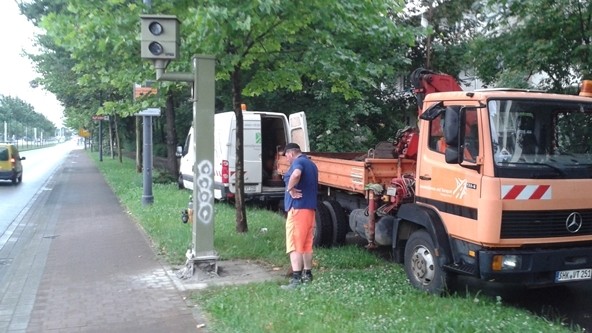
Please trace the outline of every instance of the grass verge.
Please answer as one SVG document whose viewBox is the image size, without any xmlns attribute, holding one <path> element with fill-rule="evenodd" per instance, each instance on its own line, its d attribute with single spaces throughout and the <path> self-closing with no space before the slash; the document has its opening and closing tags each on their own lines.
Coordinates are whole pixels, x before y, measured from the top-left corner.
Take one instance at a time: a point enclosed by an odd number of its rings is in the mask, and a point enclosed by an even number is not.
<svg viewBox="0 0 592 333">
<path fill-rule="evenodd" d="M 193 292 L 192 298 L 205 312 L 210 322 L 209 329 L 214 332 L 384 332 L 562 332 L 582 331 L 577 327 L 568 327 L 558 319 L 551 321 L 531 314 L 527 311 L 504 305 L 503 300 L 480 295 L 435 297 L 416 290 L 409 285 L 402 267 L 388 262 L 356 245 L 349 245 L 338 248 L 315 250 L 315 279 L 313 283 L 292 291 L 281 290 L 275 282 L 254 283 L 240 286 L 220 287 Z M 172 265 L 183 264 L 185 253 L 191 242 L 191 225 L 181 223 L 180 212 L 187 207 L 190 192 L 178 190 L 176 184 L 153 184 L 154 203 L 149 206 L 142 206 L 142 175 L 135 172 L 134 160 L 125 159 L 122 165 L 116 160 L 105 159 L 99 163 L 97 154 L 91 154 L 105 178 L 131 216 L 136 219 L 149 235 L 158 253 Z M 276 213 L 254 208 L 247 209 L 249 232 L 242 234 L 235 233 L 235 208 L 225 204 L 215 204 L 215 248 L 221 259 L 247 259 L 288 269 L 288 259 L 284 251 L 284 218 Z"/>
</svg>

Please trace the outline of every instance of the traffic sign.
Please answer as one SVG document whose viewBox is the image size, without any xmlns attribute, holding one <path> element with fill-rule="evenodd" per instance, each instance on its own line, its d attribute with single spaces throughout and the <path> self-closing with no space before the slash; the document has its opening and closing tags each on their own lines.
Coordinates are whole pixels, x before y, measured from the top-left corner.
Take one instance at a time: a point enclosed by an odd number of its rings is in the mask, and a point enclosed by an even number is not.
<svg viewBox="0 0 592 333">
<path fill-rule="evenodd" d="M 160 108 L 147 108 L 134 115 L 139 116 L 160 116 L 161 112 Z"/>
<path fill-rule="evenodd" d="M 87 138 L 91 137 L 90 136 L 90 132 L 87 130 L 82 128 L 80 129 L 79 130 L 79 136 Z"/>
<path fill-rule="evenodd" d="M 143 96 L 155 95 L 158 91 L 157 88 L 153 87 L 134 87 L 133 90 L 134 95 L 134 99 L 137 99 Z"/>
</svg>

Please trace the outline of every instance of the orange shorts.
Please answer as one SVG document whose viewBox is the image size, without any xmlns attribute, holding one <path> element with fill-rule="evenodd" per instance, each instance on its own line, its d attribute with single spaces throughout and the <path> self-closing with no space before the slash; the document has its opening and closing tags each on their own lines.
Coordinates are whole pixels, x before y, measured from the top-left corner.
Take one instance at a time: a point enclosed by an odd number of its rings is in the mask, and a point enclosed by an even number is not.
<svg viewBox="0 0 592 333">
<path fill-rule="evenodd" d="M 286 223 L 286 252 L 289 253 L 295 251 L 299 253 L 313 253 L 313 243 L 315 220 L 315 209 L 295 209 L 293 208 L 288 211 Z"/>
</svg>

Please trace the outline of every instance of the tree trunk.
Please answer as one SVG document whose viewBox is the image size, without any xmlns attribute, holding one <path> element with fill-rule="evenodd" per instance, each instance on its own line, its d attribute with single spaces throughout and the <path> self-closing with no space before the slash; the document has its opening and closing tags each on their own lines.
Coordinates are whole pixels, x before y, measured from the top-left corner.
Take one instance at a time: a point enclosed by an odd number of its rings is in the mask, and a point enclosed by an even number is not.
<svg viewBox="0 0 592 333">
<path fill-rule="evenodd" d="M 240 233 L 248 232 L 248 228 L 246 210 L 244 198 L 244 160 L 243 137 L 244 128 L 243 123 L 243 117 L 241 107 L 241 97 L 242 93 L 240 73 L 240 69 L 237 65 L 232 73 L 233 108 L 236 116 L 236 168 L 235 172 L 236 180 L 235 206 L 236 210 L 236 231 Z"/>
<path fill-rule="evenodd" d="M 176 156 L 177 134 L 176 132 L 175 119 L 174 98 L 172 90 L 169 90 L 167 95 L 165 115 L 166 117 L 166 135 L 167 157 L 167 161 L 168 171 L 176 180 L 178 177 L 179 168 L 178 165 L 178 160 Z"/>
<path fill-rule="evenodd" d="M 110 153 L 111 159 L 114 159 L 113 140 L 113 132 L 112 119 L 110 119 L 114 116 L 110 116 L 108 122 L 109 139 Z"/>
<path fill-rule="evenodd" d="M 122 163 L 123 163 L 121 142 L 119 135 L 117 119 L 117 115 L 115 113 L 114 117 L 114 121 L 115 137 L 117 147 L 119 162 Z"/>
<path fill-rule="evenodd" d="M 142 173 L 142 142 L 141 117 L 137 116 L 135 118 L 135 123 L 136 145 L 136 170 L 138 173 Z"/>
</svg>

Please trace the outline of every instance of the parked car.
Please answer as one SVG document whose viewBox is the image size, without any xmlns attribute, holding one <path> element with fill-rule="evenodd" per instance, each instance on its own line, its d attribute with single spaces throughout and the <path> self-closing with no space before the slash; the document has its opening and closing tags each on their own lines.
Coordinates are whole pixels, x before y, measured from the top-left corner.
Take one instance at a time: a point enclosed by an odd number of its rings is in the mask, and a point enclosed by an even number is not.
<svg viewBox="0 0 592 333">
<path fill-rule="evenodd" d="M 22 183 L 23 169 L 21 161 L 25 159 L 25 157 L 21 157 L 16 146 L 12 144 L 0 143 L 0 180 L 10 180 L 14 184 Z"/>
</svg>

